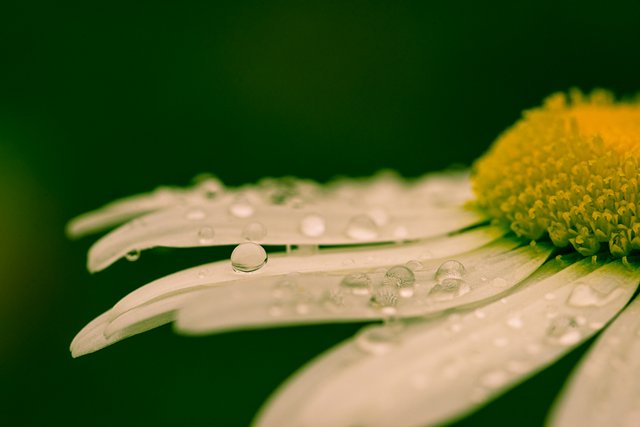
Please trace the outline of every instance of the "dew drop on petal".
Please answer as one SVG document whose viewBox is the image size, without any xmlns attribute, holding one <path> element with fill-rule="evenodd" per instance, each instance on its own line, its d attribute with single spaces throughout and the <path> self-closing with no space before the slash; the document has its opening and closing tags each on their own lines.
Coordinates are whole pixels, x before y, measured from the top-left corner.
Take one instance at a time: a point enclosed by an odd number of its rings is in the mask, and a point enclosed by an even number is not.
<svg viewBox="0 0 640 427">
<path fill-rule="evenodd" d="M 251 222 L 245 226 L 242 232 L 242 237 L 247 240 L 252 241 L 258 241 L 263 239 L 267 234 L 267 230 L 263 223 L 257 222 Z"/>
<path fill-rule="evenodd" d="M 578 328 L 578 324 L 574 317 L 562 315 L 552 318 L 547 329 L 546 334 L 548 341 L 555 344 L 566 345 L 571 345 L 580 341 L 582 334 Z"/>
<path fill-rule="evenodd" d="M 268 258 L 265 249 L 256 243 L 248 242 L 236 246 L 231 255 L 231 263 L 234 270 L 238 272 L 250 272 L 255 271 L 264 266 Z"/>
<path fill-rule="evenodd" d="M 125 255 L 126 260 L 131 261 L 131 262 L 136 261 L 140 258 L 141 253 L 138 249 L 134 249 L 130 251 Z"/>
<path fill-rule="evenodd" d="M 435 278 L 438 283 L 442 284 L 445 280 L 452 279 L 461 279 L 466 272 L 464 265 L 460 262 L 456 260 L 448 260 L 439 266 L 435 274 Z"/>
<path fill-rule="evenodd" d="M 349 237 L 356 240 L 371 240 L 378 237 L 378 227 L 370 217 L 366 215 L 359 215 L 352 218 L 347 225 L 346 234 Z"/>
<path fill-rule="evenodd" d="M 300 230 L 303 235 L 310 237 L 316 237 L 320 236 L 324 234 L 326 229 L 325 219 L 321 216 L 316 214 L 311 214 L 304 217 L 301 221 L 300 226 Z"/>
<path fill-rule="evenodd" d="M 406 263 L 405 262 L 405 266 L 414 272 L 422 270 L 424 267 L 422 263 L 418 260 L 411 260 Z"/>
<path fill-rule="evenodd" d="M 372 306 L 381 310 L 384 314 L 391 315 L 395 314 L 399 296 L 398 288 L 394 285 L 383 284 L 374 288 L 370 302 Z"/>
<path fill-rule="evenodd" d="M 197 189 L 201 196 L 206 199 L 214 199 L 218 194 L 222 192 L 224 188 L 224 184 L 217 178 L 210 175 L 200 177 L 195 177 L 198 182 Z"/>
<path fill-rule="evenodd" d="M 428 292 L 428 297 L 436 301 L 447 301 L 466 294 L 470 291 L 470 287 L 464 280 L 456 278 L 448 278 L 437 284 Z"/>
<path fill-rule="evenodd" d="M 248 218 L 254 214 L 254 208 L 252 204 L 246 199 L 241 197 L 235 200 L 229 207 L 229 212 L 234 216 L 238 218 Z"/>
<path fill-rule="evenodd" d="M 337 311 L 345 305 L 345 296 L 341 288 L 331 288 L 324 292 L 321 301 L 323 306 L 330 311 Z"/>
<path fill-rule="evenodd" d="M 585 284 L 578 284 L 573 290 L 567 301 L 568 304 L 575 307 L 585 307 L 590 306 L 601 307 L 613 301 L 622 293 L 622 289 L 615 289 L 609 293 L 602 293 Z"/>
<path fill-rule="evenodd" d="M 198 236 L 198 240 L 200 244 L 208 244 L 212 242 L 213 241 L 214 233 L 215 235 L 213 228 L 207 226 L 199 229 L 197 234 Z"/>
<path fill-rule="evenodd" d="M 412 270 L 411 270 L 405 266 L 398 265 L 393 267 L 386 271 L 383 283 L 387 285 L 396 286 L 401 297 L 406 298 L 412 297 L 414 293 L 415 276 Z"/>
<path fill-rule="evenodd" d="M 355 295 L 367 295 L 370 293 L 371 281 L 370 277 L 365 273 L 356 273 L 347 275 L 343 278 L 340 284 L 341 287 Z"/>
</svg>

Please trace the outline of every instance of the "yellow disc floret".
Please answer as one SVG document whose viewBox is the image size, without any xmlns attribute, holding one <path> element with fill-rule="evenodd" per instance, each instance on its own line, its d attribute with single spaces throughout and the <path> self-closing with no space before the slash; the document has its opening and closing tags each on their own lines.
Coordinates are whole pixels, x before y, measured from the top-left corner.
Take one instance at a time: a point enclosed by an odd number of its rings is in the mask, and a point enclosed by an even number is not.
<svg viewBox="0 0 640 427">
<path fill-rule="evenodd" d="M 564 247 L 570 244 L 582 255 L 594 255 L 605 243 L 612 255 L 622 257 L 640 248 L 640 221 L 636 215 L 640 207 L 640 167 L 640 101 L 616 102 L 610 93 L 598 90 L 586 96 L 574 90 L 569 95 L 555 94 L 548 98 L 542 107 L 526 111 L 523 118 L 499 137 L 486 155 L 479 159 L 474 166 L 473 183 L 478 205 L 498 221 L 508 224 L 517 235 L 535 240 L 548 235 L 555 245 Z"/>
</svg>

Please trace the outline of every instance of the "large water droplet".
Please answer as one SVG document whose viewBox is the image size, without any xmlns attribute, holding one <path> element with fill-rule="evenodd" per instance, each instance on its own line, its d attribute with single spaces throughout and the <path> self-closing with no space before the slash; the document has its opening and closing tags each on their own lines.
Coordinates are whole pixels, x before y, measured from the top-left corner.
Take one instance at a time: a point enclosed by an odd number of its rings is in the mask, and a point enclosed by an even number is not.
<svg viewBox="0 0 640 427">
<path fill-rule="evenodd" d="M 246 218 L 252 216 L 254 213 L 254 207 L 246 198 L 240 197 L 233 202 L 229 207 L 229 212 L 234 216 L 238 218 Z"/>
<path fill-rule="evenodd" d="M 562 315 L 555 317 L 551 320 L 546 332 L 547 338 L 551 343 L 563 345 L 570 345 L 578 343 L 580 340 L 582 335 L 578 327 L 578 324 L 574 317 Z"/>
<path fill-rule="evenodd" d="M 415 275 L 410 269 L 404 266 L 399 265 L 390 268 L 386 273 L 382 283 L 389 285 L 395 285 L 398 289 L 400 296 L 406 298 L 413 296 L 414 292 Z"/>
<path fill-rule="evenodd" d="M 355 274 L 350 274 L 344 277 L 340 284 L 344 289 L 350 292 L 355 295 L 367 295 L 370 293 L 371 281 L 370 277 L 365 273 L 353 273 Z"/>
<path fill-rule="evenodd" d="M 198 240 L 200 244 L 208 244 L 212 242 L 213 241 L 214 233 L 215 235 L 213 228 L 206 226 L 208 227 L 204 227 L 200 228 L 197 234 L 198 236 Z"/>
<path fill-rule="evenodd" d="M 262 223 L 258 222 L 251 222 L 244 227 L 242 234 L 243 238 L 250 241 L 257 241 L 261 240 L 265 237 L 267 233 L 267 229 Z"/>
<path fill-rule="evenodd" d="M 578 284 L 573 290 L 567 301 L 568 304 L 577 307 L 597 306 L 598 307 L 606 305 L 616 299 L 622 292 L 622 290 L 618 288 L 609 293 L 601 293 L 590 286 L 585 284 Z"/>
<path fill-rule="evenodd" d="M 268 259 L 267 254 L 263 247 L 255 243 L 251 243 L 243 243 L 237 246 L 233 251 L 231 255 L 231 263 L 234 270 L 238 272 L 250 272 L 255 271 L 264 266 Z"/>
<path fill-rule="evenodd" d="M 464 280 L 456 278 L 448 278 L 437 284 L 428 292 L 428 297 L 436 301 L 446 301 L 466 294 L 470 291 L 470 287 Z"/>
<path fill-rule="evenodd" d="M 397 286 L 393 285 L 383 284 L 382 285 L 375 287 L 371 301 L 371 305 L 381 310 L 384 314 L 391 315 L 395 314 L 398 301 L 399 294 Z"/>
<path fill-rule="evenodd" d="M 136 261 L 140 258 L 141 253 L 138 249 L 134 249 L 130 251 L 125 255 L 126 260 L 131 261 L 131 262 Z"/>
<path fill-rule="evenodd" d="M 322 235 L 325 233 L 326 227 L 325 221 L 323 217 L 319 215 L 315 214 L 311 214 L 306 216 L 301 220 L 300 229 L 302 233 L 306 236 L 311 237 L 317 237 Z"/>
<path fill-rule="evenodd" d="M 460 262 L 456 260 L 448 260 L 439 266 L 435 274 L 435 278 L 438 283 L 442 284 L 445 280 L 452 279 L 461 279 L 466 272 L 464 265 Z"/>
<path fill-rule="evenodd" d="M 375 223 L 369 216 L 365 215 L 359 215 L 352 218 L 349 222 L 347 226 L 346 232 L 347 236 L 356 240 L 371 240 L 377 238 L 378 234 L 378 227 Z"/>
</svg>

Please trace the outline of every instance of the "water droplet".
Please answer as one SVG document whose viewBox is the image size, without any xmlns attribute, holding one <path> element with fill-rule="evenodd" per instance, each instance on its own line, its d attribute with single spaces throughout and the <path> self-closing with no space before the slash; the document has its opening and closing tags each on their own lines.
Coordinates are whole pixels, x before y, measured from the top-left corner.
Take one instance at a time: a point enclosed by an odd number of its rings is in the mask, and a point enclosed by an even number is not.
<svg viewBox="0 0 640 427">
<path fill-rule="evenodd" d="M 575 307 L 583 307 L 592 306 L 601 307 L 613 301 L 623 292 L 618 287 L 608 294 L 599 292 L 589 285 L 583 284 L 578 284 L 573 290 L 566 303 Z"/>
<path fill-rule="evenodd" d="M 563 345 L 570 345 L 578 343 L 582 336 L 577 323 L 573 317 L 561 315 L 563 316 L 558 316 L 551 319 L 549 326 L 547 329 L 547 339 L 552 343 Z"/>
<path fill-rule="evenodd" d="M 391 285 L 383 284 L 374 288 L 373 295 L 370 301 L 372 306 L 380 309 L 385 314 L 391 315 L 395 314 L 399 295 L 397 286 Z"/>
<path fill-rule="evenodd" d="M 521 318 L 517 316 L 513 316 L 508 318 L 506 322 L 509 327 L 513 329 L 521 329 L 523 326 L 523 322 Z"/>
<path fill-rule="evenodd" d="M 214 199 L 219 193 L 223 191 L 224 187 L 223 183 L 215 177 L 210 175 L 205 175 L 201 176 L 198 176 L 193 180 L 197 182 L 197 190 L 203 198 L 208 199 Z"/>
<path fill-rule="evenodd" d="M 322 298 L 322 303 L 325 308 L 331 311 L 336 311 L 341 308 L 345 305 L 345 296 L 340 288 L 333 288 L 326 291 L 325 292 Z"/>
<path fill-rule="evenodd" d="M 396 286 L 399 291 L 399 295 L 404 298 L 412 297 L 414 293 L 415 274 L 407 267 L 398 265 L 390 268 L 386 273 L 383 282 L 386 285 Z"/>
<path fill-rule="evenodd" d="M 466 270 L 463 264 L 456 260 L 448 260 L 439 266 L 435 274 L 435 278 L 438 283 L 442 284 L 445 280 L 452 279 L 461 279 L 466 272 Z"/>
<path fill-rule="evenodd" d="M 205 278 L 208 274 L 208 270 L 200 270 L 197 272 L 197 276 L 200 280 L 201 279 Z"/>
<path fill-rule="evenodd" d="M 206 226 L 208 227 L 202 227 L 198 232 L 198 239 L 200 244 L 208 244 L 212 242 L 213 241 L 214 233 L 215 235 L 213 228 Z"/>
<path fill-rule="evenodd" d="M 267 229 L 262 223 L 258 222 L 251 222 L 244 227 L 242 234 L 243 238 L 250 241 L 258 241 L 263 239 L 267 234 Z"/>
<path fill-rule="evenodd" d="M 416 260 L 410 260 L 404 265 L 408 268 L 414 272 L 422 270 L 424 267 L 422 263 L 420 261 Z"/>
<path fill-rule="evenodd" d="M 486 313 L 483 311 L 479 309 L 476 309 L 474 312 L 475 317 L 479 319 L 483 319 L 486 317 Z"/>
<path fill-rule="evenodd" d="M 428 297 L 437 301 L 446 301 L 463 295 L 471 291 L 469 286 L 463 279 L 449 278 L 437 284 L 428 292 Z"/>
<path fill-rule="evenodd" d="M 326 229 L 325 219 L 321 216 L 316 214 L 311 214 L 306 216 L 301 220 L 300 229 L 302 233 L 306 236 L 311 237 L 316 237 L 320 236 L 324 234 Z"/>
<path fill-rule="evenodd" d="M 491 388 L 497 388 L 507 383 L 508 379 L 508 375 L 505 371 L 499 370 L 493 370 L 483 375 L 480 380 L 481 384 L 486 387 Z"/>
<path fill-rule="evenodd" d="M 378 227 L 370 217 L 366 215 L 359 215 L 352 218 L 349 222 L 347 226 L 346 232 L 347 236 L 356 240 L 371 240 L 377 238 L 378 234 Z"/>
<path fill-rule="evenodd" d="M 204 210 L 198 208 L 194 209 L 188 210 L 185 216 L 187 220 L 195 221 L 204 219 L 206 216 L 206 214 Z"/>
<path fill-rule="evenodd" d="M 238 272 L 250 272 L 255 271 L 264 266 L 268 259 L 267 254 L 263 247 L 255 243 L 243 243 L 237 246 L 233 251 L 231 255 L 231 263 L 234 270 Z"/>
<path fill-rule="evenodd" d="M 125 256 L 126 259 L 131 262 L 136 261 L 140 258 L 141 253 L 139 250 L 135 249 L 129 251 Z"/>
<path fill-rule="evenodd" d="M 389 352 L 399 341 L 399 335 L 400 330 L 396 327 L 392 325 L 385 325 L 381 326 L 377 325 L 372 325 L 363 328 L 357 335 L 355 339 L 356 345 L 363 351 L 368 353 L 380 355 Z"/>
<path fill-rule="evenodd" d="M 370 293 L 371 281 L 370 277 L 365 273 L 353 273 L 355 274 L 350 274 L 344 277 L 340 284 L 344 289 L 349 291 L 355 295 L 367 295 Z"/>
<path fill-rule="evenodd" d="M 274 286 L 272 290 L 272 294 L 275 299 L 281 301 L 292 301 L 298 289 L 298 285 L 294 279 L 286 277 L 277 282 Z"/>
<path fill-rule="evenodd" d="M 555 299 L 556 297 L 557 296 L 553 293 L 546 293 L 544 296 L 545 300 L 546 300 L 550 301 Z"/>
<path fill-rule="evenodd" d="M 254 214 L 254 208 L 252 204 L 246 199 L 242 197 L 240 197 L 233 202 L 229 207 L 229 212 L 234 216 L 238 218 L 248 218 Z"/>
</svg>

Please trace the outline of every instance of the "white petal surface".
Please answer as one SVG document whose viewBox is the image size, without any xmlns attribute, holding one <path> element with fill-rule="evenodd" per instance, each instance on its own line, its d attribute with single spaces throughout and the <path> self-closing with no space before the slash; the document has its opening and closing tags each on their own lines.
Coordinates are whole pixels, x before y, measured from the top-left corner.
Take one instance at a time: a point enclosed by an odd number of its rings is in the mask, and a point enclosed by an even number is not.
<svg viewBox="0 0 640 427">
<path fill-rule="evenodd" d="M 72 220 L 67 227 L 68 235 L 75 237 L 108 228 L 133 219 L 97 242 L 90 250 L 88 264 L 90 271 L 101 270 L 127 254 L 158 246 L 184 247 L 237 244 L 250 239 L 266 245 L 308 244 L 321 245 L 337 245 L 416 240 L 443 234 L 485 221 L 485 216 L 462 207 L 472 194 L 467 172 L 432 174 L 416 180 L 405 180 L 390 173 L 381 173 L 369 180 L 341 179 L 322 187 L 312 182 L 290 178 L 263 180 L 255 185 L 236 188 L 226 188 L 218 181 L 211 178 L 203 180 L 190 189 L 162 188 L 154 192 L 123 199 Z"/>
<path fill-rule="evenodd" d="M 256 425 L 262 427 L 364 425 L 371 427 L 392 425 L 399 427 L 431 425 L 463 415 L 549 364 L 590 336 L 622 309 L 637 287 L 640 271 L 628 269 L 619 262 L 597 267 L 584 260 L 550 276 L 547 269 L 554 268 L 555 261 L 550 262 L 538 273 L 507 297 L 465 314 L 454 314 L 447 319 L 434 322 L 424 321 L 393 332 L 386 340 L 381 340 L 385 335 L 367 330 L 312 362 L 304 368 L 277 392 L 257 419 Z"/>
<path fill-rule="evenodd" d="M 165 208 L 187 203 L 198 203 L 210 201 L 221 194 L 224 188 L 219 180 L 211 177 L 201 179 L 192 187 L 185 188 L 169 187 L 160 187 L 151 192 L 128 197 L 114 201 L 94 211 L 88 212 L 73 219 L 67 224 L 66 232 L 69 237 L 78 238 L 90 234 L 106 230 L 146 214 Z"/>
<path fill-rule="evenodd" d="M 384 211 L 393 219 L 383 225 L 376 225 L 362 208 L 351 208 L 335 203 L 319 203 L 314 206 L 294 210 L 288 207 L 264 205 L 250 208 L 253 212 L 251 217 L 239 218 L 230 213 L 227 205 L 215 203 L 179 206 L 144 216 L 115 230 L 98 241 L 89 251 L 88 265 L 89 271 L 100 271 L 130 252 L 156 247 L 190 247 L 238 244 L 248 240 L 244 230 L 253 225 L 265 228 L 264 236 L 254 240 L 263 245 L 336 245 L 386 242 L 423 239 L 452 232 L 481 222 L 486 219 L 477 212 L 456 208 L 409 210 L 399 209 Z M 323 225 L 310 226 L 311 231 L 305 232 L 304 227 L 310 217 Z"/>
<path fill-rule="evenodd" d="M 309 280 L 320 285 L 327 280 L 336 280 L 330 276 L 319 272 L 342 272 L 342 275 L 355 271 L 365 271 L 379 268 L 384 265 L 403 264 L 410 260 L 419 260 L 429 263 L 437 259 L 476 249 L 495 241 L 505 234 L 505 230 L 494 227 L 484 227 L 451 236 L 446 236 L 415 243 L 345 249 L 328 249 L 312 255 L 274 255 L 264 267 L 252 273 L 239 273 L 234 271 L 229 261 L 215 262 L 179 272 L 157 280 L 134 291 L 117 303 L 110 311 L 99 317 L 102 321 L 89 323 L 75 338 L 71 348 L 75 356 L 92 352 L 138 332 L 137 324 L 147 324 L 157 317 L 169 323 L 174 311 L 185 304 L 189 299 L 196 298 L 213 287 L 228 284 L 227 289 L 231 294 L 252 284 L 267 286 L 277 278 L 293 272 L 302 273 L 312 273 Z M 506 240 L 489 253 L 485 251 L 485 258 L 507 251 L 518 244 L 512 240 Z M 521 260 L 531 266 L 532 260 Z M 103 336 L 101 341 L 95 336 Z M 266 305 L 270 301 L 261 301 Z"/>
<path fill-rule="evenodd" d="M 606 330 L 591 349 L 565 388 L 551 418 L 549 425 L 560 427 L 598 427 L 602 426 L 621 427 L 635 427 L 640 425 L 640 299 L 636 299 Z"/>
<path fill-rule="evenodd" d="M 438 283 L 435 276 L 439 266 L 446 262 L 446 258 L 422 261 L 422 268 L 414 272 L 415 282 L 411 297 L 403 297 L 392 287 L 389 291 L 397 301 L 389 307 L 372 304 L 371 300 L 377 293 L 376 287 L 383 287 L 387 271 L 395 264 L 386 256 L 375 265 L 376 269 L 366 271 L 373 290 L 363 295 L 355 295 L 340 284 L 350 272 L 340 271 L 331 273 L 287 276 L 256 280 L 247 280 L 237 286 L 223 286 L 203 292 L 190 303 L 179 309 L 176 321 L 176 329 L 182 333 L 199 334 L 225 330 L 311 323 L 371 320 L 380 319 L 392 314 L 401 317 L 410 317 L 438 313 L 450 308 L 472 304 L 504 292 L 524 279 L 540 267 L 552 252 L 551 247 L 540 245 L 535 247 L 527 246 L 516 249 L 517 241 L 509 239 L 502 239 L 473 251 L 456 255 L 455 260 L 460 262 L 466 269 L 463 281 L 454 283 L 455 290 L 450 293 L 445 292 L 433 293 Z M 398 264 L 404 264 L 412 258 L 406 258 Z"/>
</svg>

